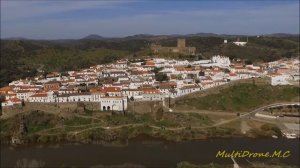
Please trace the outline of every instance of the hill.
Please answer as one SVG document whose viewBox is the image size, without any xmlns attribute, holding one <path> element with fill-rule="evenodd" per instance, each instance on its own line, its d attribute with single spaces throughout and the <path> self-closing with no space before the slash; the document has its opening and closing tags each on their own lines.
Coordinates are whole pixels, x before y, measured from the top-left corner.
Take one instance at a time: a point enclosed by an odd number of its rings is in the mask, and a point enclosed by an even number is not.
<svg viewBox="0 0 300 168">
<path fill-rule="evenodd" d="M 75 40 L 67 39 L 63 40 L 34 40 L 18 38 L 19 39 L 1 39 L 1 59 L 0 82 L 0 86 L 7 85 L 10 81 L 29 76 L 37 75 L 37 68 L 44 64 L 44 71 L 63 71 L 76 69 L 98 64 L 108 63 L 124 57 L 131 58 L 138 58 L 143 56 L 152 55 L 150 48 L 150 44 L 155 42 L 167 46 L 176 46 L 176 41 L 179 35 L 165 35 L 157 36 L 144 34 L 122 38 L 106 38 L 96 35 L 90 35 L 83 39 Z M 185 59 L 189 58 L 194 59 L 205 59 L 217 54 L 222 54 L 230 57 L 231 59 L 236 58 L 258 62 L 272 61 L 277 59 L 294 57 L 299 55 L 299 38 L 293 37 L 276 38 L 274 37 L 249 37 L 249 43 L 244 47 L 233 45 L 231 42 L 236 40 L 235 36 L 229 36 L 225 38 L 229 41 L 228 45 L 223 43 L 225 37 L 219 37 L 213 34 L 198 34 L 187 36 L 181 35 L 182 38 L 186 38 L 187 46 L 195 46 L 199 57 L 191 56 L 185 56 L 173 54 L 163 55 L 159 55 L 159 57 L 168 57 Z M 209 36 L 207 37 L 199 37 L 201 36 Z"/>
<path fill-rule="evenodd" d="M 94 34 L 90 34 L 92 35 L 89 35 L 81 39 L 95 40 L 100 40 L 105 39 L 105 38 L 99 35 Z"/>
</svg>

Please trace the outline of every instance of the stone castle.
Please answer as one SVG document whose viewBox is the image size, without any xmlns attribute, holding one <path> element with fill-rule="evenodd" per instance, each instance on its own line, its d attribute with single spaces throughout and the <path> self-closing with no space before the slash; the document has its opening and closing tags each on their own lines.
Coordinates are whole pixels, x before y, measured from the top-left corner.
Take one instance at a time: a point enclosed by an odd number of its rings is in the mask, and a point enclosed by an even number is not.
<svg viewBox="0 0 300 168">
<path fill-rule="evenodd" d="M 151 50 L 155 53 L 168 52 L 177 53 L 187 55 L 195 55 L 196 51 L 196 48 L 194 47 L 186 47 L 185 39 L 177 39 L 177 47 L 164 47 L 160 45 L 154 44 L 151 45 Z"/>
</svg>

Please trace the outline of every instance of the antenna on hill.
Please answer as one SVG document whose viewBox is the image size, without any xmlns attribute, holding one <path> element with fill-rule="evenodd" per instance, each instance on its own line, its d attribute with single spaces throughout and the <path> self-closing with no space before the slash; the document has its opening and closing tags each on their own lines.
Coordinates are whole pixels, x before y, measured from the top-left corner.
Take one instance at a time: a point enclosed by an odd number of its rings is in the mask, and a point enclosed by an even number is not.
<svg viewBox="0 0 300 168">
<path fill-rule="evenodd" d="M 247 44 L 248 42 L 248 35 L 247 37 Z"/>
</svg>

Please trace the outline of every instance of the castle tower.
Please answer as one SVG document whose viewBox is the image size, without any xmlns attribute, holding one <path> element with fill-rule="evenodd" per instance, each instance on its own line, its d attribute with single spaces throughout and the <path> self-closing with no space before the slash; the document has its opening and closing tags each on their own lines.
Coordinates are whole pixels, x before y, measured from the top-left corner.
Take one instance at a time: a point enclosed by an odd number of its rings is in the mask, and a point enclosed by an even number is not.
<svg viewBox="0 0 300 168">
<path fill-rule="evenodd" d="M 185 39 L 177 39 L 177 47 L 180 48 L 185 48 Z"/>
</svg>

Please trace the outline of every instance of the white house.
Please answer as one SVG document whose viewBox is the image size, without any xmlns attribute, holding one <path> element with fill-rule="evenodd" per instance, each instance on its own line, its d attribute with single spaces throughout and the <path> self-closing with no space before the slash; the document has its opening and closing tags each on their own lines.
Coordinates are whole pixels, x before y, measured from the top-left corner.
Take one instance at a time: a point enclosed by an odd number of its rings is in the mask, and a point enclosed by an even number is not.
<svg viewBox="0 0 300 168">
<path fill-rule="evenodd" d="M 198 91 L 202 90 L 201 89 L 201 87 L 196 85 L 187 85 L 185 86 L 184 86 L 178 89 L 178 95 L 180 96 L 192 93 Z"/>
<path fill-rule="evenodd" d="M 57 95 L 53 94 L 53 92 L 44 92 L 40 93 L 37 93 L 30 96 L 29 95 L 28 101 L 31 102 L 55 102 L 56 98 L 56 96 Z"/>
<path fill-rule="evenodd" d="M 92 96 L 90 92 L 82 92 L 80 93 L 70 94 L 69 99 L 71 101 L 76 102 L 85 101 L 83 102 L 88 102 L 92 101 L 93 96 Z"/>
<path fill-rule="evenodd" d="M 292 79 L 291 75 L 278 75 L 274 76 L 271 76 L 271 85 L 290 85 L 289 80 L 293 80 Z"/>
<path fill-rule="evenodd" d="M 7 100 L 1 103 L 1 104 L 3 107 L 6 106 L 12 106 L 16 104 L 21 104 L 22 103 L 20 99 L 16 98 L 12 98 L 12 99 Z"/>
<path fill-rule="evenodd" d="M 159 93 L 161 92 L 157 89 L 151 88 L 143 88 L 143 90 L 142 97 L 143 95 L 142 101 L 160 101 L 164 100 L 164 96 L 165 97 L 163 93 Z"/>
<path fill-rule="evenodd" d="M 248 43 L 246 42 L 236 41 L 232 43 L 236 44 L 234 45 L 240 46 L 244 46 Z"/>
<path fill-rule="evenodd" d="M 29 97 L 35 93 L 36 92 L 31 91 L 19 90 L 20 91 L 16 91 L 16 97 L 21 100 L 27 101 Z"/>
<path fill-rule="evenodd" d="M 141 89 L 122 89 L 122 93 L 123 95 L 128 97 L 129 98 L 141 95 L 143 92 Z"/>
</svg>

